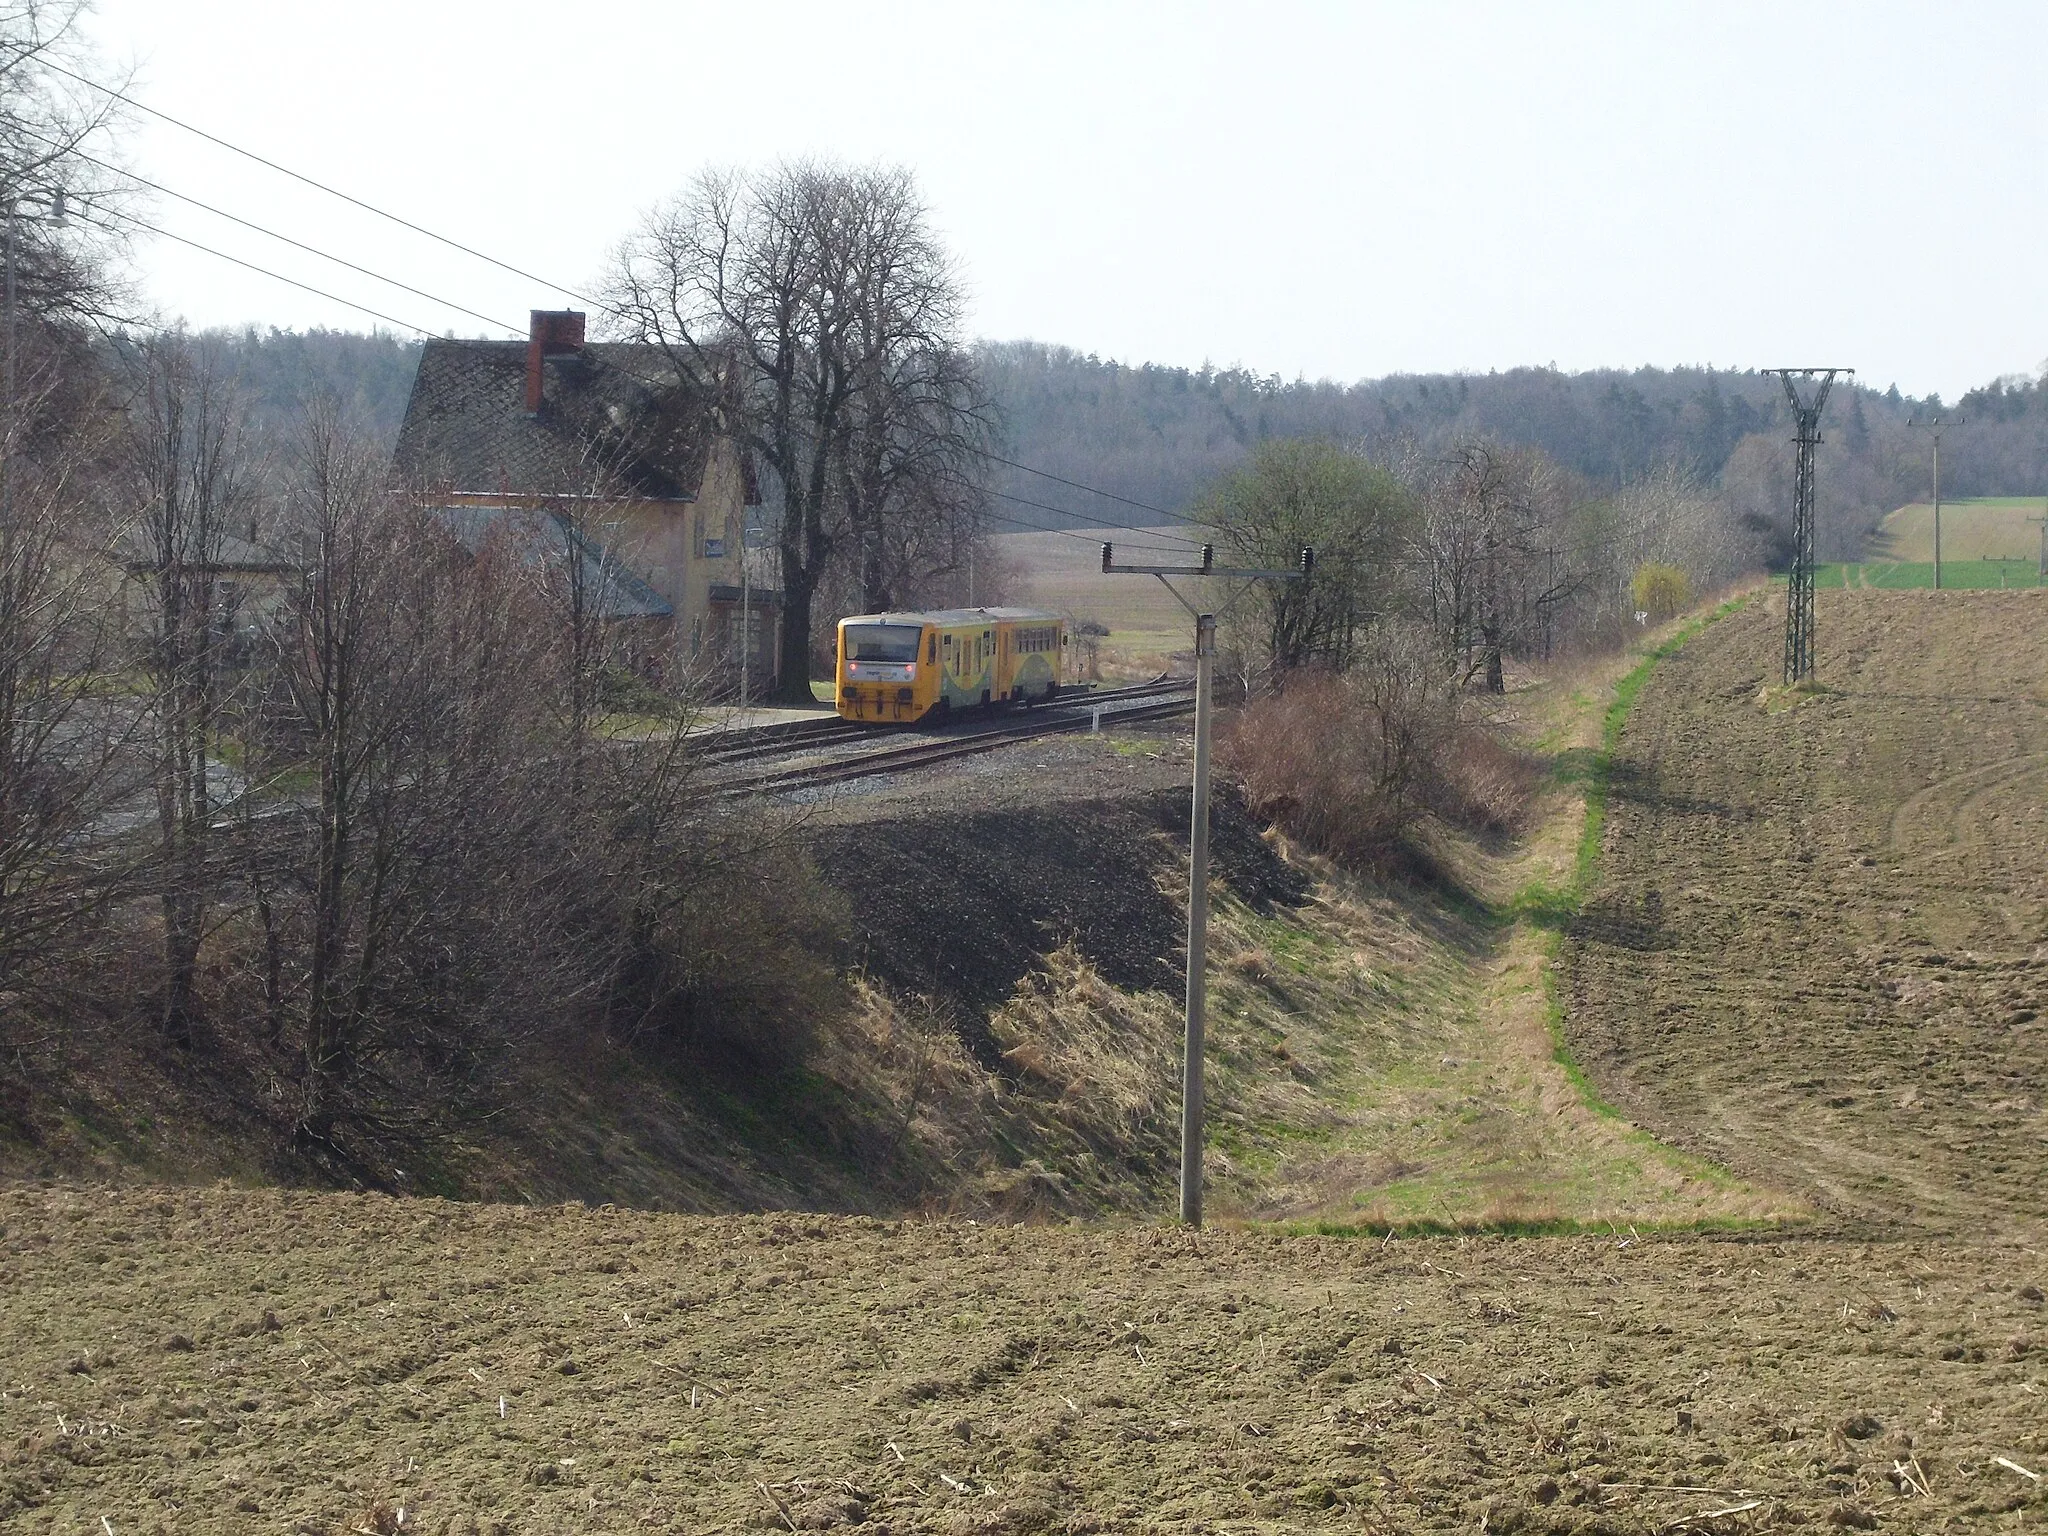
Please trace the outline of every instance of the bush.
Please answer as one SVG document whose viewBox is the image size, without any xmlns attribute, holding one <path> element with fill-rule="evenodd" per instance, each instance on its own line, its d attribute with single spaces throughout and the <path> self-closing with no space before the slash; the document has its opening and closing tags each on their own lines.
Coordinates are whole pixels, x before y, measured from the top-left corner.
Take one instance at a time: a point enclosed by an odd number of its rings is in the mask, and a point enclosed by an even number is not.
<svg viewBox="0 0 2048 1536">
<path fill-rule="evenodd" d="M 1363 645 L 1361 663 L 1348 674 L 1293 674 L 1282 691 L 1256 700 L 1241 710 L 1219 742 L 1222 764 L 1238 779 L 1252 811 L 1312 848 L 1348 863 L 1379 863 L 1402 846 L 1425 813 L 1488 834 L 1518 828 L 1538 779 L 1529 760 L 1484 727 L 1461 719 L 1457 694 L 1422 632 L 1384 626 Z"/>
<path fill-rule="evenodd" d="M 1426 798 L 1431 810 L 1446 821 L 1483 834 L 1501 836 L 1521 830 L 1542 778 L 1536 761 L 1485 727 L 1461 723 L 1448 734 L 1435 774 L 1428 780 Z"/>
<path fill-rule="evenodd" d="M 1684 572 L 1674 565 L 1650 562 L 1639 566 L 1631 582 L 1631 594 L 1636 610 L 1647 615 L 1650 623 L 1660 623 L 1685 610 L 1692 602 L 1691 585 Z"/>
</svg>

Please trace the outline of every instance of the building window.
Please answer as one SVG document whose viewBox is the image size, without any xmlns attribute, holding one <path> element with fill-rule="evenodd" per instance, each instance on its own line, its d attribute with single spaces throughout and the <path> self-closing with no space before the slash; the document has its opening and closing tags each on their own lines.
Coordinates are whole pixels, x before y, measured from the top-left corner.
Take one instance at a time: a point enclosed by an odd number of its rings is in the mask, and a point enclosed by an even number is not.
<svg viewBox="0 0 2048 1536">
<path fill-rule="evenodd" d="M 727 544 L 723 538 L 705 538 L 702 543 L 702 557 L 707 560 L 721 560 L 725 559 Z"/>
</svg>

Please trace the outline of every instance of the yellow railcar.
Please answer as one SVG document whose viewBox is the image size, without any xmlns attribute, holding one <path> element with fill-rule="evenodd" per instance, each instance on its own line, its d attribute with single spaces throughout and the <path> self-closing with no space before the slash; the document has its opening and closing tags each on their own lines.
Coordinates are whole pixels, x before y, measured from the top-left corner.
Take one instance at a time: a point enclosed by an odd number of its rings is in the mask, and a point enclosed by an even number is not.
<svg viewBox="0 0 2048 1536">
<path fill-rule="evenodd" d="M 969 608 L 916 613 L 886 613 L 846 617 L 838 625 L 837 712 L 847 720 L 907 724 L 962 708 L 1043 701 L 1058 693 L 1065 636 L 1064 620 L 1051 612 L 1012 608 Z"/>
</svg>

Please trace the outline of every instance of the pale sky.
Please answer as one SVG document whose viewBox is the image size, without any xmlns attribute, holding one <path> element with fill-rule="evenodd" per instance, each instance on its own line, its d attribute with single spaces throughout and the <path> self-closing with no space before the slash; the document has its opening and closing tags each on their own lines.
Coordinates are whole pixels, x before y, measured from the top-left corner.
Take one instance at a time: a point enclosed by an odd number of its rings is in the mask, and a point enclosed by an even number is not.
<svg viewBox="0 0 2048 1536">
<path fill-rule="evenodd" d="M 101 0 L 92 26 L 108 62 L 136 66 L 135 96 L 148 104 L 550 280 L 587 288 L 636 214 L 701 167 L 815 153 L 912 167 L 966 278 L 973 334 L 1063 342 L 1104 356 L 1352 381 L 1402 371 L 1697 364 L 1856 366 L 1863 382 L 1947 395 L 2048 359 L 2048 8 L 2037 4 L 1053 4 L 522 3 L 518 0 Z M 127 145 L 131 167 L 152 179 L 515 326 L 565 296 L 411 236 L 144 117 Z M 363 315 L 158 240 L 136 250 L 145 292 L 164 315 L 191 323 L 367 328 Z M 154 222 L 432 330 L 477 335 L 481 323 L 159 198 Z"/>
</svg>

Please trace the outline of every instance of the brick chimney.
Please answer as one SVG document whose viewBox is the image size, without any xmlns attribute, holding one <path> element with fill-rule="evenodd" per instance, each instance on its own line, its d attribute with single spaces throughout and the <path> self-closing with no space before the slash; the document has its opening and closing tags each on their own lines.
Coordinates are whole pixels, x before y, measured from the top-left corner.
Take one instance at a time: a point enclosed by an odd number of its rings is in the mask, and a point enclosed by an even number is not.
<svg viewBox="0 0 2048 1536">
<path fill-rule="evenodd" d="M 543 361 L 546 357 L 572 354 L 582 349 L 585 343 L 585 314 L 581 312 L 532 310 L 530 314 L 530 334 L 526 363 L 525 407 L 528 414 L 538 414 L 543 402 Z"/>
</svg>

